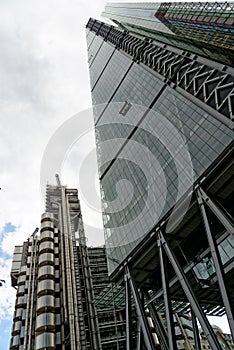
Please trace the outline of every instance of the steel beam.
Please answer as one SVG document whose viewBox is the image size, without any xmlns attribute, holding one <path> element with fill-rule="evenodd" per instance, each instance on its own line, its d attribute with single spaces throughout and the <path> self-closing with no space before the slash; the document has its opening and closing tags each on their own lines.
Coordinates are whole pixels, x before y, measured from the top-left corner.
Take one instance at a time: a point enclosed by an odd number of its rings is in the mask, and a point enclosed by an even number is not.
<svg viewBox="0 0 234 350">
<path fill-rule="evenodd" d="M 205 202 L 211 210 L 223 225 L 230 234 L 234 234 L 234 226 L 233 224 L 225 214 L 221 208 L 208 196 L 202 188 L 200 188 L 196 191 L 199 192 Z"/>
<path fill-rule="evenodd" d="M 225 279 L 225 275 L 222 262 L 215 237 L 213 235 L 209 222 L 203 198 L 201 193 L 199 189 L 196 192 L 201 213 L 204 224 L 207 237 L 210 248 L 212 259 L 213 259 L 220 291 L 222 298 L 224 306 L 226 310 L 227 317 L 232 335 L 234 338 L 234 310 L 226 283 Z"/>
<path fill-rule="evenodd" d="M 199 331 L 197 323 L 197 320 L 195 315 L 192 309 L 191 312 L 192 320 L 193 330 L 195 345 L 195 349 L 197 350 L 201 350 L 201 345 Z"/>
<path fill-rule="evenodd" d="M 160 266 L 161 270 L 161 276 L 163 293 L 165 310 L 166 315 L 167 329 L 169 348 L 170 350 L 174 350 L 177 349 L 176 339 L 175 334 L 175 329 L 173 316 L 173 312 L 170 295 L 169 288 L 169 282 L 168 275 L 167 262 L 165 258 L 165 254 L 163 250 L 160 238 L 158 236 L 157 241 L 157 242 L 159 250 Z"/>
<path fill-rule="evenodd" d="M 172 250 L 166 241 L 162 233 L 163 232 L 159 232 L 159 236 L 163 247 L 170 261 L 175 272 L 179 279 L 180 284 L 196 316 L 197 317 L 202 328 L 212 349 L 213 350 L 221 350 L 221 347 L 213 330 L 204 312 L 191 287 L 183 270 L 176 258 Z"/>
<path fill-rule="evenodd" d="M 128 266 L 126 266 L 125 269 L 126 273 L 129 283 L 134 300 L 137 314 L 139 322 L 140 322 L 142 331 L 144 338 L 144 342 L 147 350 L 155 350 L 156 348 L 151 332 L 149 328 L 149 325 L 145 315 L 144 309 L 142 306 L 140 297 L 134 280 L 132 277 Z"/>
<path fill-rule="evenodd" d="M 125 294 L 126 310 L 125 308 L 126 314 L 126 350 L 132 350 L 132 323 L 131 310 L 132 312 L 131 303 L 131 296 L 128 278 L 126 274 L 124 277 L 125 283 Z"/>
</svg>

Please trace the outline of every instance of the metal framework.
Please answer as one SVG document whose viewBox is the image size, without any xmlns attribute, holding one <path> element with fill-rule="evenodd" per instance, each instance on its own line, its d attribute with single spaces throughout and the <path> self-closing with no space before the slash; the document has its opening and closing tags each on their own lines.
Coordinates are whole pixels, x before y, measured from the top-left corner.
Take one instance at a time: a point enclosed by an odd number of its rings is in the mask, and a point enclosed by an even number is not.
<svg viewBox="0 0 234 350">
<path fill-rule="evenodd" d="M 222 260 L 220 249 L 223 241 L 234 236 L 234 221 L 232 216 L 229 212 L 233 193 L 232 144 L 229 149 L 205 172 L 204 177 L 194 184 L 191 206 L 179 228 L 168 235 L 165 231 L 167 216 L 160 223 L 155 223 L 155 227 L 129 255 L 112 274 L 113 280 L 123 285 L 125 289 L 126 317 L 126 350 L 133 350 L 131 341 L 133 332 L 132 314 L 134 307 L 137 315 L 137 349 L 155 349 L 172 350 L 177 349 L 175 330 L 174 312 L 179 308 L 183 312 L 190 312 L 192 317 L 193 333 L 196 349 L 201 349 L 201 345 L 197 323 L 198 319 L 205 336 L 213 350 L 221 350 L 221 346 L 208 319 L 206 314 L 222 315 L 226 312 L 231 332 L 234 339 L 234 309 L 233 304 L 234 296 L 230 286 L 234 276 L 234 256 L 227 261 Z M 135 63 L 144 65 L 162 80 L 217 119 L 230 128 L 234 129 L 234 107 L 233 103 L 234 91 L 233 69 L 218 63 L 156 41 L 138 36 L 128 32 L 120 30 L 95 20 L 90 19 L 86 27 L 106 41 L 132 58 Z M 209 278 L 201 278 L 194 272 L 198 264 L 203 264 L 207 264 L 206 272 Z M 197 244 L 195 255 L 187 257 L 189 250 L 188 245 L 196 244 L 196 234 L 200 231 L 201 245 Z M 160 316 L 161 310 L 165 317 L 166 325 L 164 325 Z M 222 204 L 219 200 L 219 195 L 223 195 L 225 199 Z M 212 268 L 208 268 L 208 263 L 212 263 Z M 207 290 L 212 290 L 212 297 Z M 219 229 L 213 228 L 216 223 Z M 186 229 L 190 230 L 188 234 Z"/>
<path fill-rule="evenodd" d="M 131 314 L 132 310 L 130 293 L 131 293 L 137 312 L 139 322 L 142 332 L 146 349 L 157 349 L 158 344 L 154 340 L 146 315 L 149 311 L 150 317 L 155 326 L 155 330 L 160 343 L 161 349 L 170 350 L 177 349 L 175 331 L 175 325 L 173 317 L 173 306 L 171 302 L 170 289 L 170 281 L 168 275 L 168 261 L 173 269 L 185 294 L 191 309 L 192 323 L 194 331 L 194 338 L 196 349 L 201 349 L 197 320 L 197 318 L 210 345 L 213 350 L 221 350 L 221 346 L 207 318 L 202 306 L 196 296 L 188 279 L 184 268 L 182 268 L 172 248 L 167 239 L 162 227 L 156 229 L 152 237 L 156 238 L 155 250 L 159 258 L 161 272 L 162 288 L 162 292 L 164 301 L 166 324 L 166 330 L 163 325 L 153 303 L 154 299 L 150 297 L 149 292 L 137 286 L 131 271 L 131 260 L 125 264 L 125 280 L 126 302 L 126 320 L 127 350 L 131 350 Z M 200 186 L 195 191 L 197 196 L 197 200 L 200 210 L 212 258 L 214 262 L 218 285 L 227 316 L 232 335 L 234 338 L 233 319 L 234 314 L 233 309 L 232 299 L 225 280 L 225 273 L 224 268 L 219 251 L 217 241 L 212 232 L 209 218 L 207 214 L 207 209 L 211 210 L 231 235 L 233 235 L 234 226 L 229 216 L 215 201 L 211 199 Z M 140 293 L 143 292 L 146 300 L 144 307 L 140 301 Z M 138 349 L 142 349 L 142 345 L 138 343 Z"/>
<path fill-rule="evenodd" d="M 185 96 L 189 95 L 193 102 L 220 120 L 230 128 L 234 129 L 234 111 L 233 106 L 234 90 L 233 69 L 209 60 L 179 49 L 174 48 L 151 39 L 143 39 L 131 33 L 117 29 L 96 20 L 90 19 L 87 25 L 88 28 L 109 43 L 114 45 L 116 49 L 121 50 L 132 57 L 133 61 L 145 65 L 151 69 L 164 81 Z"/>
</svg>

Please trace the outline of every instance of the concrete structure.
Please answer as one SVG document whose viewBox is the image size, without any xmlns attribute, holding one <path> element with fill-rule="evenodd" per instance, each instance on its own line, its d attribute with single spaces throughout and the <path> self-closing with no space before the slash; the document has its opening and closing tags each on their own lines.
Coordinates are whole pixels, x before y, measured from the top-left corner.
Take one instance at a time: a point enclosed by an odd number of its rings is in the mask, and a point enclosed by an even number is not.
<svg viewBox="0 0 234 350">
<path fill-rule="evenodd" d="M 190 40 L 187 29 L 191 25 L 183 20 L 183 35 L 158 16 L 166 5 L 178 20 L 182 5 L 156 4 L 154 16 L 144 25 L 145 9 L 153 10 L 153 4 L 108 4 L 105 12 L 119 27 L 109 25 L 91 18 L 87 24 L 87 42 L 100 180 L 103 205 L 103 217 L 109 272 L 112 280 L 125 290 L 127 350 L 133 348 L 131 340 L 132 329 L 131 318 L 133 301 L 135 305 L 139 330 L 138 348 L 154 349 L 160 344 L 161 348 L 173 350 L 177 348 L 173 313 L 193 311 L 193 330 L 196 347 L 200 349 L 200 339 L 196 324 L 198 318 L 212 350 L 222 349 L 206 316 L 227 314 L 231 331 L 234 336 L 233 304 L 234 294 L 233 188 L 233 142 L 234 138 L 233 105 L 234 74 L 232 66 L 232 47 L 223 48 L 227 55 L 216 54 L 223 49 L 219 39 L 215 44 L 208 37 L 197 45 L 198 39 Z M 211 28 L 215 38 L 220 35 L 225 43 L 222 12 L 211 3 L 215 25 Z M 166 332 L 157 313 L 162 312 L 166 319 Z M 204 15 L 206 3 L 199 3 L 199 11 Z M 228 10 L 228 24 L 231 16 L 227 2 L 221 7 Z M 201 28 L 211 30 L 205 22 Z M 190 5 L 183 4 L 185 13 Z M 128 16 L 133 8 L 136 14 Z M 154 330 L 160 343 L 155 341 Z M 154 328 L 148 321 L 153 320 Z"/>
</svg>

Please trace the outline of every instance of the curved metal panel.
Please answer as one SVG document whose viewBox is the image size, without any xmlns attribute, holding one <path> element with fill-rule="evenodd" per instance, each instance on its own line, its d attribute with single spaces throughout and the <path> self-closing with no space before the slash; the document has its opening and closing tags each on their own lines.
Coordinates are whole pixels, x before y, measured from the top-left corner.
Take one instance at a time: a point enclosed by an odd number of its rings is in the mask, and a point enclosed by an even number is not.
<svg viewBox="0 0 234 350">
<path fill-rule="evenodd" d="M 48 308 L 52 308 L 50 309 L 54 308 L 55 305 L 55 301 L 54 296 L 50 295 L 42 295 L 44 296 L 39 297 L 37 301 L 37 311 L 41 309 Z"/>
<path fill-rule="evenodd" d="M 49 292 L 50 290 L 50 292 L 54 292 L 54 281 L 50 279 L 45 279 L 47 280 L 42 280 L 38 282 L 38 288 L 37 290 L 38 294 L 44 293 L 45 294 Z"/>
<path fill-rule="evenodd" d="M 41 232 L 45 230 L 49 230 L 53 231 L 54 230 L 54 226 L 52 222 L 47 220 L 41 223 Z"/>
<path fill-rule="evenodd" d="M 54 334 L 50 332 L 49 334 L 49 332 L 47 333 L 40 334 L 36 336 L 35 344 L 35 348 L 36 350 L 43 349 L 55 349 L 55 338 Z"/>
<path fill-rule="evenodd" d="M 40 266 L 38 270 L 38 278 L 41 279 L 43 278 L 44 275 L 44 278 L 51 277 L 49 278 L 54 278 L 54 266 L 50 265 L 44 265 L 46 266 L 42 265 L 44 266 Z"/>
<path fill-rule="evenodd" d="M 38 331 L 43 330 L 46 326 L 46 329 L 50 330 L 54 330 L 55 328 L 55 317 L 54 313 L 50 312 L 52 313 L 43 313 L 37 316 L 36 321 L 36 331 Z"/>
<path fill-rule="evenodd" d="M 39 246 L 39 253 L 43 253 L 41 252 L 46 251 L 44 252 L 49 251 L 53 252 L 54 250 L 54 243 L 50 241 L 43 241 L 45 242 L 41 242 Z"/>
<path fill-rule="evenodd" d="M 39 257 L 38 263 L 39 265 L 44 264 L 54 264 L 54 254 L 52 253 L 42 253 Z"/>
<path fill-rule="evenodd" d="M 54 238 L 54 232 L 49 230 L 44 230 L 44 231 L 40 233 L 40 241 L 49 240 L 51 240 L 51 242 Z"/>
</svg>

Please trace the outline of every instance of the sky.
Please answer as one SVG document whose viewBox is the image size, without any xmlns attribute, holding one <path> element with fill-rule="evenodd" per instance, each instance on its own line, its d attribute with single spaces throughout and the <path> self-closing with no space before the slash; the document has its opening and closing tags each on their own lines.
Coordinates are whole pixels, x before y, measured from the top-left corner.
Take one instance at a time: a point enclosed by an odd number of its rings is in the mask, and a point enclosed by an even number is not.
<svg viewBox="0 0 234 350">
<path fill-rule="evenodd" d="M 79 170 L 88 153 L 95 148 L 92 125 L 91 104 L 85 34 L 85 26 L 90 16 L 99 19 L 106 2 L 105 0 L 48 0 L 44 1 L 28 0 L 1 0 L 0 5 L 0 119 L 1 123 L 0 138 L 0 166 L 0 278 L 7 281 L 0 289 L 0 349 L 4 350 L 8 348 L 15 297 L 15 291 L 10 285 L 10 273 L 12 254 L 15 245 L 20 245 L 40 224 L 40 217 L 44 210 L 43 194 L 45 184 L 42 180 L 55 184 L 54 172 L 50 172 L 47 156 L 52 149 L 61 150 L 58 135 L 80 123 L 84 132 L 78 132 L 76 142 L 64 145 L 62 162 L 56 164 L 56 154 L 52 154 L 52 161 L 57 167 L 56 171 L 60 174 L 62 184 L 78 188 L 80 196 L 84 222 L 89 245 L 104 244 L 98 194 L 95 194 L 95 203 L 91 206 L 87 203 L 85 189 L 79 187 Z M 96 165 L 92 164 L 91 168 L 87 170 L 96 173 Z M 98 183 L 96 178 L 96 188 L 98 188 Z"/>
<path fill-rule="evenodd" d="M 0 1 L 0 119 L 1 123 L 0 138 L 0 188 L 0 279 L 6 280 L 6 284 L 0 288 L 0 349 L 4 350 L 8 348 L 15 297 L 15 290 L 11 287 L 9 275 L 13 250 L 15 245 L 20 245 L 40 224 L 40 217 L 44 211 L 44 207 L 40 177 L 43 158 L 48 144 L 59 127 L 76 114 L 83 111 L 91 107 L 91 101 L 87 60 L 85 33 L 85 25 L 90 17 L 99 18 L 105 4 L 104 0 L 87 1 L 83 0 L 49 0 L 45 1 L 25 0 Z M 76 151 L 70 150 L 64 164 L 57 171 L 60 175 L 62 183 L 71 187 L 78 187 L 78 173 L 79 159 L 74 164 L 71 172 L 71 163 L 75 155 L 79 158 L 87 151 L 87 147 L 75 147 Z M 101 227 L 101 219 L 99 214 L 91 214 L 84 209 L 83 214 L 85 223 L 91 221 L 91 226 L 94 230 L 87 228 L 88 244 L 103 244 L 103 237 L 100 229 L 95 235 L 95 226 Z M 94 141 L 90 135 L 89 139 L 90 147 L 94 148 Z M 54 174 L 47 181 L 55 184 Z M 92 128 L 92 119 L 89 113 L 89 123 Z"/>
</svg>

